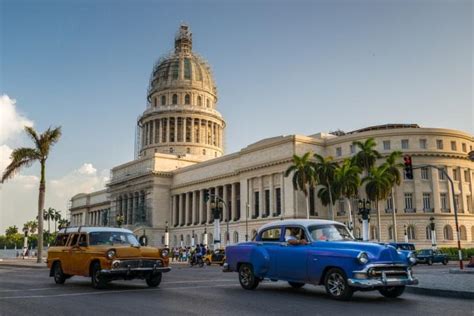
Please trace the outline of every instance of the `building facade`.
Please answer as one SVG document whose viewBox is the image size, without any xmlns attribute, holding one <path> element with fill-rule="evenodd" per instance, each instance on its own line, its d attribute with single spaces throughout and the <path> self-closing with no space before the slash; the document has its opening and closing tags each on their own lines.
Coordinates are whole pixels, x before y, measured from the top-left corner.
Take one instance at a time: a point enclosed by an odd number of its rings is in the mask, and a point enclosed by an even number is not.
<svg viewBox="0 0 474 316">
<path fill-rule="evenodd" d="M 79 194 L 72 198 L 71 218 L 74 225 L 115 225 L 117 216 L 122 214 L 124 221 L 123 226 L 132 230 L 138 235 L 146 234 L 152 245 L 161 246 L 165 244 L 165 232 L 169 233 L 169 247 L 222 240 L 222 245 L 250 240 L 261 225 L 273 220 L 306 217 L 306 207 L 304 195 L 292 187 L 291 177 L 284 177 L 284 173 L 291 164 L 293 154 L 301 155 L 309 151 L 341 161 L 357 153 L 352 142 L 375 138 L 377 149 L 384 157 L 396 149 L 412 156 L 414 166 L 427 166 L 414 170 L 414 180 L 405 179 L 394 190 L 394 196 L 378 204 L 381 215 L 381 241 L 390 241 L 396 236 L 399 241 L 407 237 L 419 247 L 431 246 L 430 223 L 434 221 L 438 247 L 457 245 L 454 217 L 454 202 L 458 207 L 461 241 L 467 247 L 474 247 L 474 213 L 472 199 L 474 188 L 474 163 L 467 158 L 474 144 L 472 135 L 461 131 L 438 128 L 421 128 L 417 125 L 391 124 L 371 127 L 347 133 L 279 136 L 262 140 L 226 156 L 223 149 L 225 121 L 217 110 L 217 91 L 209 65 L 192 50 L 192 37 L 189 27 L 182 25 L 175 38 L 175 52 L 160 59 L 153 68 L 147 99 L 147 107 L 138 120 L 140 138 L 137 159 L 112 168 L 110 182 L 105 190 L 89 194 Z M 225 201 L 221 219 L 221 236 L 214 236 L 211 206 L 205 199 L 205 192 L 217 195 Z M 355 235 L 360 236 L 361 225 L 357 218 L 357 200 L 348 204 L 341 200 L 333 207 L 336 220 L 348 223 L 350 208 L 355 219 Z M 316 195 L 317 188 L 310 193 L 310 217 L 324 219 L 329 217 L 328 208 L 323 206 Z M 376 213 L 373 209 L 369 238 L 377 240 Z M 454 181 L 454 195 L 444 173 L 427 165 L 443 168 Z M 395 210 L 397 221 L 396 230 L 392 223 L 392 214 Z"/>
</svg>

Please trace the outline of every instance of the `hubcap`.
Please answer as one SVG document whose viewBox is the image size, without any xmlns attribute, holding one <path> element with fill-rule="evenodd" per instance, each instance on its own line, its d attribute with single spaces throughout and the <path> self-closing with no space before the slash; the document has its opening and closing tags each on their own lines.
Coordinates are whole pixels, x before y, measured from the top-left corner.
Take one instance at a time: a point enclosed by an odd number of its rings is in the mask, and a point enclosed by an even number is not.
<svg viewBox="0 0 474 316">
<path fill-rule="evenodd" d="M 61 272 L 59 266 L 56 266 L 55 271 L 55 277 L 58 281 L 59 280 L 61 276 Z"/>
<path fill-rule="evenodd" d="M 240 278 L 242 283 L 246 286 L 248 286 L 251 280 L 251 272 L 249 268 L 247 267 L 245 267 L 241 269 L 240 274 Z"/>
<path fill-rule="evenodd" d="M 332 296 L 340 296 L 343 292 L 345 288 L 345 283 L 344 279 L 340 274 L 336 273 L 332 273 L 328 278 L 328 289 Z"/>
</svg>

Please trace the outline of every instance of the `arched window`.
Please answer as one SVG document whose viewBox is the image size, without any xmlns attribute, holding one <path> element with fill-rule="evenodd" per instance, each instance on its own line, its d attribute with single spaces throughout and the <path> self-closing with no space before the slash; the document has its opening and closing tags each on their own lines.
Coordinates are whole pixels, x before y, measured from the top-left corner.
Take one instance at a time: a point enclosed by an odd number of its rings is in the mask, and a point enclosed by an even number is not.
<svg viewBox="0 0 474 316">
<path fill-rule="evenodd" d="M 173 94 L 172 99 L 172 104 L 174 105 L 178 104 L 178 96 L 177 94 Z"/>
<path fill-rule="evenodd" d="M 375 240 L 378 239 L 377 236 L 377 227 L 375 226 L 371 226 L 370 229 L 370 238 L 371 240 Z"/>
<path fill-rule="evenodd" d="M 462 224 L 459 228 L 460 232 L 460 239 L 463 240 L 467 240 L 467 234 L 466 227 L 463 225 Z"/>
<path fill-rule="evenodd" d="M 190 104 L 190 96 L 191 95 L 187 94 L 185 96 L 185 104 L 188 105 Z"/>
<path fill-rule="evenodd" d="M 453 233 L 452 229 L 450 225 L 446 225 L 445 227 L 444 225 L 443 231 L 444 239 L 447 240 L 453 240 Z"/>
<path fill-rule="evenodd" d="M 432 238 L 432 236 L 431 225 L 427 225 L 426 228 L 426 238 L 427 240 L 431 240 Z"/>
<path fill-rule="evenodd" d="M 389 226 L 388 228 L 388 232 L 389 240 L 390 240 L 394 239 L 393 234 L 393 226 Z"/>
<path fill-rule="evenodd" d="M 201 96 L 198 96 L 197 99 L 197 104 L 198 106 L 202 106 L 202 100 Z"/>
<path fill-rule="evenodd" d="M 161 104 L 162 106 L 166 105 L 166 96 L 162 95 L 164 96 L 161 96 Z"/>
<path fill-rule="evenodd" d="M 208 99 L 206 99 L 206 105 L 209 109 L 210 105 L 210 100 Z"/>
<path fill-rule="evenodd" d="M 415 240 L 416 238 L 415 227 L 412 225 L 411 225 L 407 227 L 407 235 L 409 240 Z"/>
<path fill-rule="evenodd" d="M 156 97 L 152 100 L 154 100 L 154 107 L 158 106 L 157 105 L 157 98 Z"/>
<path fill-rule="evenodd" d="M 237 231 L 234 232 L 233 241 L 234 243 L 238 243 L 239 241 L 239 235 Z"/>
</svg>

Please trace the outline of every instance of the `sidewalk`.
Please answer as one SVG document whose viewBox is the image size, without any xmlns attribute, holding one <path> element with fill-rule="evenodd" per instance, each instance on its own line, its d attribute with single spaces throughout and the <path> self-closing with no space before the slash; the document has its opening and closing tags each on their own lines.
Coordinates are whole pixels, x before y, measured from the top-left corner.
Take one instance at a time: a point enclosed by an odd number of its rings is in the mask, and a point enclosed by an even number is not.
<svg viewBox="0 0 474 316">
<path fill-rule="evenodd" d="M 16 258 L 0 259 L 0 267 L 5 266 L 14 267 L 35 268 L 47 268 L 46 262 L 46 258 L 43 257 L 43 262 L 41 263 L 37 263 L 37 258 L 36 258 L 30 257 L 32 258 Z"/>
</svg>

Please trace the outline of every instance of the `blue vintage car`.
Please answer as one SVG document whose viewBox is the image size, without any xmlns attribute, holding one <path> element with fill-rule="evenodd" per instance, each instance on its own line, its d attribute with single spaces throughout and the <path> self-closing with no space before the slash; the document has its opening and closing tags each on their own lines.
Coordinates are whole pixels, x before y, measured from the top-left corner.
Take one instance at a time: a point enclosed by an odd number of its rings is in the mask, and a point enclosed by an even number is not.
<svg viewBox="0 0 474 316">
<path fill-rule="evenodd" d="M 404 291 L 406 285 L 418 284 L 418 280 L 413 278 L 411 266 L 417 261 L 413 253 L 397 251 L 393 246 L 356 241 L 344 224 L 335 221 L 319 220 L 281 220 L 267 224 L 260 228 L 254 241 L 226 247 L 226 262 L 224 266 L 224 271 L 229 272 L 233 271 L 237 272 L 241 286 L 245 289 L 252 290 L 258 286 L 259 282 L 265 279 L 287 281 L 293 288 L 299 288 L 307 284 L 324 285 L 329 296 L 335 299 L 345 300 L 350 299 L 354 291 L 378 290 L 382 295 L 392 298 L 400 296 Z"/>
</svg>

